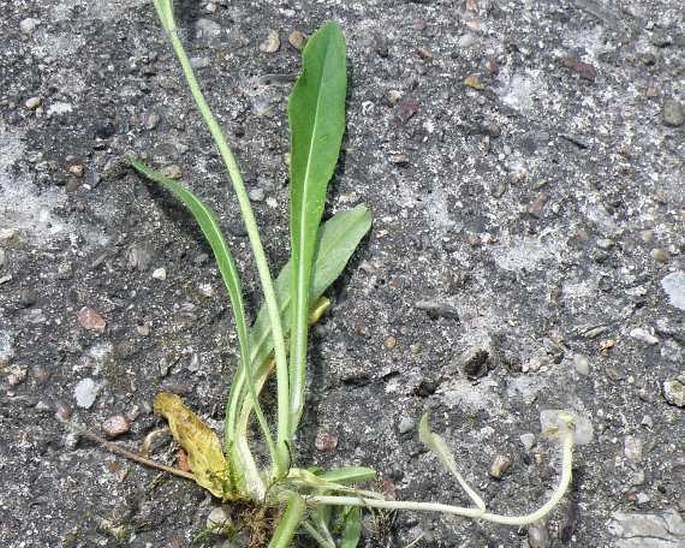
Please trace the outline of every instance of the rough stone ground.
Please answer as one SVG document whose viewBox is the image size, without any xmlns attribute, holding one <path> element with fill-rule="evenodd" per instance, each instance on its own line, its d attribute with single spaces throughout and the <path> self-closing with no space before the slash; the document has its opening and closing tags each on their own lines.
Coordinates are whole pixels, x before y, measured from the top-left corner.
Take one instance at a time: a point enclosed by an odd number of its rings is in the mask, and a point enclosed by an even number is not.
<svg viewBox="0 0 685 548">
<path fill-rule="evenodd" d="M 544 501 L 557 477 L 557 448 L 539 435 L 542 410 L 571 409 L 592 425 L 591 440 L 576 450 L 574 489 L 543 525 L 521 530 L 430 515 L 368 516 L 365 533 L 366 546 L 593 546 L 674 548 L 685 543 L 684 383 L 685 248 L 685 6 L 676 0 L 274 1 L 179 2 L 179 18 L 200 79 L 240 158 L 274 266 L 287 258 L 286 99 L 300 60 L 286 38 L 294 29 L 309 34 L 327 17 L 339 20 L 347 33 L 351 84 L 345 154 L 330 194 L 330 212 L 364 201 L 375 212 L 374 230 L 332 293 L 334 307 L 312 337 L 311 402 L 300 442 L 300 463 L 373 465 L 399 498 L 467 502 L 416 437 L 415 422 L 428 409 L 434 426 L 454 448 L 461 468 L 493 509 L 520 513 Z M 193 485 L 141 468 L 65 431 L 54 415 L 71 416 L 95 430 L 117 414 L 133 421 L 119 442 L 135 449 L 160 422 L 150 411 L 151 398 L 163 387 L 183 393 L 193 407 L 219 427 L 228 378 L 235 361 L 235 338 L 216 270 L 192 220 L 168 195 L 148 186 L 121 164 L 125 152 L 147 153 L 155 165 L 174 170 L 219 212 L 244 273 L 251 305 L 261 302 L 235 202 L 206 132 L 201 126 L 149 3 L 143 0 L 1 1 L 1 5 L 0 109 L 0 361 L 2 376 L 0 419 L 0 543 L 4 546 L 189 546 L 216 503 Z M 488 474 L 497 454 L 512 462 L 499 481 Z M 259 49 L 272 29 L 282 42 L 274 54 Z M 173 463 L 174 448 L 160 439 L 156 457 Z M 317 450 L 316 438 L 338 441 Z M 128 428 L 121 417 L 106 426 Z"/>
</svg>

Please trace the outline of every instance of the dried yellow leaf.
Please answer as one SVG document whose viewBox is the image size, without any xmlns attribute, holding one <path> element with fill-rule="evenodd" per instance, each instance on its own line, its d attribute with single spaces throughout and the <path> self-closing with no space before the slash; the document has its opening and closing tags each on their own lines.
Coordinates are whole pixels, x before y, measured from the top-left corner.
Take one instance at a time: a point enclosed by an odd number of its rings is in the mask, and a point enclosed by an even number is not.
<svg viewBox="0 0 685 548">
<path fill-rule="evenodd" d="M 231 483 L 230 471 L 218 437 L 196 414 L 187 407 L 179 396 L 165 392 L 161 392 L 155 397 L 153 408 L 156 413 L 162 416 L 167 420 L 171 431 L 174 438 L 187 453 L 189 465 L 197 484 L 208 490 L 215 496 L 224 500 L 236 499 Z"/>
</svg>

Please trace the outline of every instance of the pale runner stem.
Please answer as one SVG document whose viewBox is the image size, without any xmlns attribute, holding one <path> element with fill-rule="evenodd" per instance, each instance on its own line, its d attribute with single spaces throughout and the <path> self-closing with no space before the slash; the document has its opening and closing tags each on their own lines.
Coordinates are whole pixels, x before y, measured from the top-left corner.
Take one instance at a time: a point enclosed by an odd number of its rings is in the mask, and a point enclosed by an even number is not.
<svg viewBox="0 0 685 548">
<path fill-rule="evenodd" d="M 306 499 L 307 505 L 356 506 L 389 510 L 402 510 L 424 512 L 435 512 L 462 516 L 501 524 L 519 526 L 536 522 L 548 514 L 561 500 L 565 494 L 571 482 L 572 476 L 572 460 L 574 440 L 573 428 L 568 428 L 562 435 L 562 467 L 560 480 L 551 497 L 546 503 L 533 513 L 519 516 L 507 516 L 489 512 L 480 509 L 455 506 L 446 504 L 426 502 L 377 500 L 348 496 L 311 496 Z"/>
</svg>

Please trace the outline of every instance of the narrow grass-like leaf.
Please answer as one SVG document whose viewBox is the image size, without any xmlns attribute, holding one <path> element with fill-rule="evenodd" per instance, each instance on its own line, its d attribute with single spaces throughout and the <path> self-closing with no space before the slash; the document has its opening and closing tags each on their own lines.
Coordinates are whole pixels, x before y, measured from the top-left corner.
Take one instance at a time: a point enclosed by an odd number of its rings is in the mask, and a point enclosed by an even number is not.
<svg viewBox="0 0 685 548">
<path fill-rule="evenodd" d="M 349 507 L 345 513 L 343 529 L 339 545 L 339 548 L 357 548 L 361 535 L 361 530 L 362 526 L 361 519 L 361 509 L 358 507 Z"/>
<path fill-rule="evenodd" d="M 302 525 L 304 528 L 317 543 L 320 548 L 336 548 L 336 544 L 327 527 L 325 522 L 322 522 L 318 515 L 319 508 L 316 508 L 310 512 L 311 517 L 308 521 L 304 521 Z"/>
<path fill-rule="evenodd" d="M 376 476 L 375 470 L 365 467 L 342 467 L 322 472 L 319 476 L 327 481 L 337 483 L 344 484 L 357 483 L 374 480 Z"/>
<path fill-rule="evenodd" d="M 222 278 L 228 293 L 236 324 L 238 336 L 243 374 L 249 379 L 253 379 L 249 334 L 245 317 L 242 290 L 238 271 L 233 257 L 220 229 L 215 215 L 203 202 L 181 184 L 152 169 L 137 159 L 130 159 L 131 165 L 144 176 L 167 189 L 189 209 L 200 227 L 213 252 Z M 243 455 L 241 470 L 236 471 L 250 477 L 243 478 L 248 484 L 248 489 L 260 497 L 264 491 L 261 479 L 253 467 L 252 455 Z M 276 454 L 275 444 L 257 397 L 253 382 L 249 382 L 248 386 L 255 411 L 273 459 Z"/>
<path fill-rule="evenodd" d="M 439 459 L 447 471 L 451 473 L 457 480 L 459 484 L 472 500 L 478 509 L 485 511 L 485 504 L 481 497 L 467 484 L 458 470 L 452 453 L 443 439 L 437 434 L 433 433 L 430 429 L 428 422 L 428 415 L 427 413 L 422 416 L 419 425 L 419 435 L 420 439 Z"/>
<path fill-rule="evenodd" d="M 305 500 L 296 493 L 292 492 L 287 495 L 286 509 L 279 522 L 268 546 L 270 548 L 290 548 L 294 537 L 303 520 L 306 508 Z"/>
<path fill-rule="evenodd" d="M 274 344 L 277 378 L 278 419 L 277 434 L 278 443 L 276 452 L 270 450 L 273 461 L 272 479 L 284 476 L 289 465 L 289 457 L 288 443 L 291 437 L 290 418 L 290 385 L 286 348 L 273 282 L 254 214 L 240 169 L 218 121 L 211 111 L 193 71 L 190 61 L 177 31 L 173 13 L 173 2 L 169 0 L 154 0 L 154 5 L 181 67 L 188 86 L 204 122 L 210 132 L 229 174 L 241 212 L 245 228 L 248 236 L 271 321 L 272 330 L 274 334 Z M 231 433 L 225 430 L 226 446 L 232 445 Z"/>
<path fill-rule="evenodd" d="M 323 224 L 320 229 L 312 283 L 310 287 L 310 302 L 314 304 L 340 275 L 360 242 L 371 226 L 372 218 L 368 209 L 363 205 L 359 205 L 355 208 L 337 213 Z M 255 370 L 258 394 L 271 367 L 269 359 L 273 349 L 269 314 L 264 304 L 259 311 L 255 322 L 250 330 L 252 366 Z M 290 260 L 283 268 L 275 282 L 275 287 L 284 334 L 288 334 L 290 329 L 291 309 L 292 262 Z M 236 425 L 237 414 L 244 400 L 245 378 L 239 370 L 233 381 L 228 406 L 227 416 L 228 420 L 227 428 L 237 432 L 243 428 Z"/>
<path fill-rule="evenodd" d="M 288 480 L 301 486 L 326 492 L 333 492 L 353 494 L 369 499 L 382 498 L 378 493 L 371 491 L 359 489 L 334 482 L 328 480 L 324 477 L 307 470 L 299 468 L 291 468 L 288 475 Z"/>
<path fill-rule="evenodd" d="M 309 299 L 309 303 L 316 301 L 341 274 L 352 255 L 362 239 L 370 229 L 372 220 L 370 211 L 362 204 L 350 210 L 339 212 L 320 226 Z M 269 319 L 266 307 L 262 306 L 250 331 L 253 358 L 260 363 L 273 349 Z M 274 283 L 285 333 L 289 332 L 291 324 L 291 311 L 292 261 L 288 261 Z"/>
<path fill-rule="evenodd" d="M 346 69 L 345 39 L 340 26 L 334 22 L 327 22 L 308 41 L 303 52 L 303 67 L 289 100 L 288 113 L 291 132 L 290 191 L 290 217 L 291 251 L 293 265 L 292 288 L 293 299 L 292 310 L 289 376 L 290 380 L 290 436 L 294 436 L 303 410 L 308 329 L 307 324 L 312 270 L 319 226 L 326 197 L 327 185 L 333 174 L 339 154 L 345 123 Z"/>
</svg>

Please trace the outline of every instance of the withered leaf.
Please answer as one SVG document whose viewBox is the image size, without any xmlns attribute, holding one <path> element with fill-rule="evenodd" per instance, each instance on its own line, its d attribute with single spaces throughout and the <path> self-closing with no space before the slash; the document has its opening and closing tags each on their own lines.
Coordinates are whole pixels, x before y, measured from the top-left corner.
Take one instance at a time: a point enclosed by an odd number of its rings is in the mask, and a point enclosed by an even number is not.
<svg viewBox="0 0 685 548">
<path fill-rule="evenodd" d="M 168 422 L 173 437 L 186 452 L 189 466 L 195 478 L 196 483 L 208 490 L 215 496 L 224 500 L 230 500 L 236 498 L 231 483 L 230 470 L 217 435 L 192 411 L 187 407 L 179 396 L 165 392 L 161 392 L 155 398 L 153 406 L 154 411 L 165 418 Z"/>
</svg>

